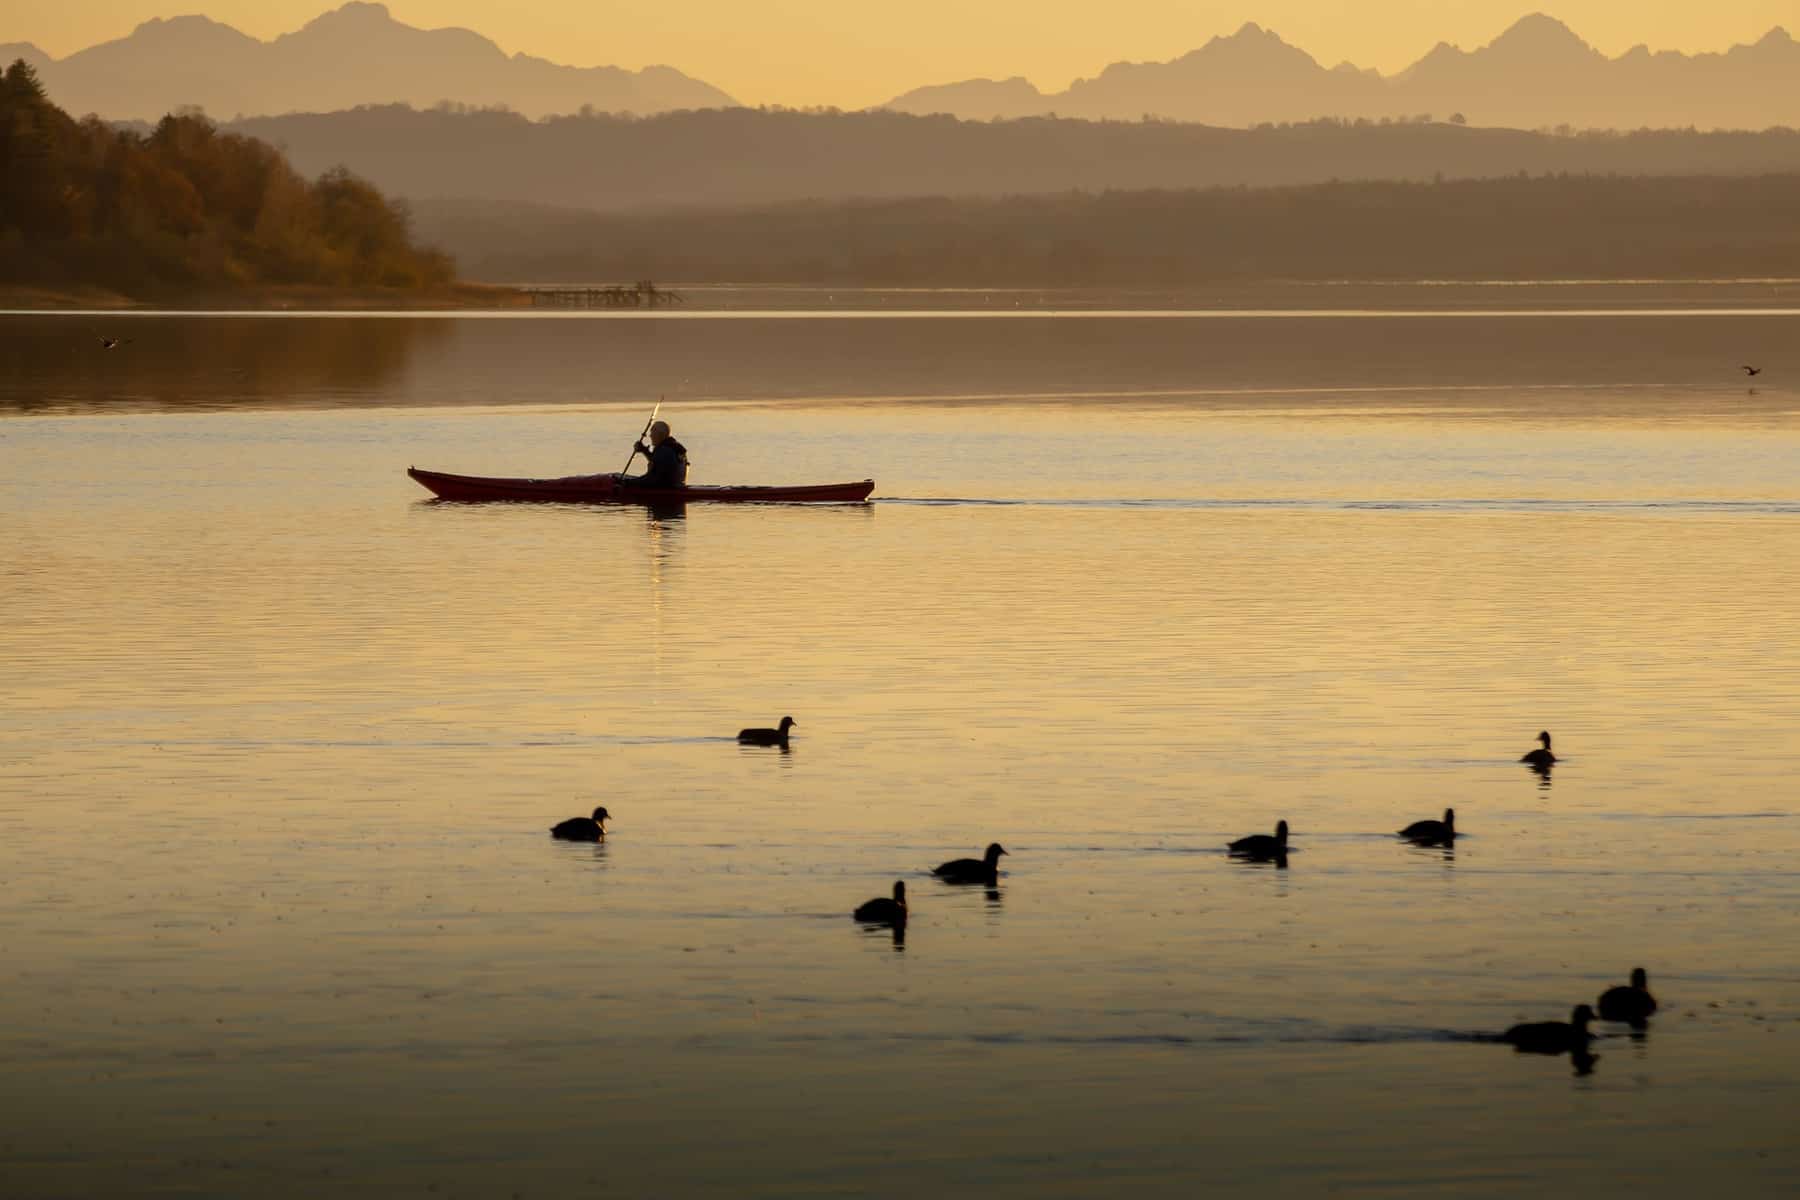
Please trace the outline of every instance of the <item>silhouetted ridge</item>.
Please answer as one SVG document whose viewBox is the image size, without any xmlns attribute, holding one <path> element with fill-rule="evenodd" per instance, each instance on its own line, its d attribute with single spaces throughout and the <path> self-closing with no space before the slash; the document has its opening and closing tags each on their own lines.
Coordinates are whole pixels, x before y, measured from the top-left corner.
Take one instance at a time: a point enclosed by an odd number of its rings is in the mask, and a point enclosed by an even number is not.
<svg viewBox="0 0 1800 1200">
<path fill-rule="evenodd" d="M 638 113 L 736 104 L 728 94 L 666 66 L 634 71 L 612 66 L 578 68 L 523 54 L 508 55 L 484 35 L 464 28 L 420 29 L 395 20 L 385 5 L 351 1 L 265 43 L 203 16 L 159 18 L 141 23 L 129 36 L 90 47 L 60 60 L 35 61 L 49 86 L 76 112 L 97 112 L 109 118 L 144 118 L 188 104 L 219 114 L 259 114 L 348 108 L 359 104 L 405 102 L 426 105 L 443 102 L 506 106 L 534 115 L 593 109 Z"/>
<path fill-rule="evenodd" d="M 1469 51 L 1441 41 L 1415 63 L 1390 77 L 1346 63 L 1329 69 L 1255 22 L 1166 61 L 1113 63 L 1057 94 L 1012 88 L 996 94 L 993 80 L 977 79 L 919 88 L 896 97 L 881 107 L 916 113 L 942 112 L 975 119 L 1051 114 L 1098 119 L 1137 119 L 1140 115 L 1224 125 L 1303 120 L 1322 116 L 1392 118 L 1463 113 L 1477 126 L 1514 126 L 1763 128 L 1775 123 L 1800 124 L 1800 94 L 1790 82 L 1800 71 L 1800 50 L 1779 26 L 1754 44 L 1712 54 L 1650 53 L 1641 47 L 1609 60 L 1561 21 L 1538 12 L 1524 16 L 1485 45 Z"/>
<path fill-rule="evenodd" d="M 1745 134 L 1669 131 L 1569 136 L 1417 123 L 1387 125 L 1322 121 L 1242 131 L 1156 122 L 1107 123 L 1041 118 L 991 124 L 886 112 L 843 113 L 740 109 L 676 112 L 645 118 L 606 115 L 559 117 L 535 122 L 505 111 L 387 105 L 330 113 L 233 121 L 225 127 L 281 145 L 298 170 L 315 173 L 342 164 L 394 193 L 422 202 L 439 197 L 470 197 L 618 211 L 651 207 L 691 209 L 831 198 L 973 197 L 1233 186 L 1276 186 L 1384 179 L 1423 182 L 1547 174 L 1731 174 L 1800 170 L 1800 135 L 1790 130 Z M 1497 215 L 1484 208 L 1469 215 L 1482 221 Z M 671 271 L 655 267 L 652 278 L 671 278 Z"/>
</svg>

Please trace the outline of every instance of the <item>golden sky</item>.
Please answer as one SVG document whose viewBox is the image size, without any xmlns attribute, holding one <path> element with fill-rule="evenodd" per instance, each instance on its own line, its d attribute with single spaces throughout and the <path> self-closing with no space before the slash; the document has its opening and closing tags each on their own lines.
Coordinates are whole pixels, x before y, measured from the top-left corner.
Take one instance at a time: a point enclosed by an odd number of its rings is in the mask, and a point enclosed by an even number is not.
<svg viewBox="0 0 1800 1200">
<path fill-rule="evenodd" d="M 685 0 L 387 0 L 396 19 L 421 27 L 462 26 L 484 34 L 505 49 L 579 66 L 668 64 L 723 88 L 744 103 L 863 107 L 917 86 L 979 76 L 1023 75 L 1050 92 L 1115 60 L 1170 59 L 1253 19 L 1329 66 L 1345 59 L 1390 73 L 1409 64 L 1441 40 L 1474 49 L 1530 10 L 1547 11 L 1604 52 L 1615 55 L 1642 41 L 1655 49 L 1705 51 L 1753 40 L 1778 23 L 1800 36 L 1800 0 L 1635 0 L 1189 0 Z M 13 7 L 0 21 L 0 41 L 30 41 L 57 57 L 124 34 L 147 18 L 198 11 L 265 40 L 298 27 L 338 0 L 65 0 Z"/>
</svg>

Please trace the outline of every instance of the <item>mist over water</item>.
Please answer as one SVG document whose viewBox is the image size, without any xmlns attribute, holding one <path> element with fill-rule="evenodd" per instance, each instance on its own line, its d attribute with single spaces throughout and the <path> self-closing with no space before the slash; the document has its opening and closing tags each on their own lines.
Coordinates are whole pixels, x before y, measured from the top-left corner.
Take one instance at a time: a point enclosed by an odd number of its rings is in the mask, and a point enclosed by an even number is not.
<svg viewBox="0 0 1800 1200">
<path fill-rule="evenodd" d="M 1791 1118 L 1800 1026 L 1793 597 L 1800 591 L 1800 391 L 1787 364 L 1800 318 L 1786 312 L 1578 315 L 1170 317 L 629 319 L 0 317 L 0 1061 L 0 1189 L 16 1194 L 898 1194 L 950 1187 L 1025 1196 L 1222 1187 L 1517 1194 L 1788 1194 L 1800 1175 Z M 403 467 L 521 476 L 616 470 L 658 395 L 701 483 L 878 481 L 871 506 L 644 509 L 431 503 Z M 1663 1007 L 1643 1040 L 1606 1025 L 1593 1073 L 1477 1040 L 1520 1020 L 1558 1020 L 1642 964 Z M 999 839 L 1011 852 L 995 889 L 940 886 L 924 872 Z M 900 878 L 914 906 L 903 944 L 847 915 Z M 1287 867 L 1228 861 L 1226 840 L 1292 825 Z M 547 826 L 604 803 L 616 819 L 600 846 L 552 843 Z M 1392 831 L 1455 806 L 1455 850 L 1406 846 Z M 737 728 L 797 717 L 791 752 L 735 746 Z M 1515 761 L 1547 727 L 1563 761 L 1543 780 Z"/>
</svg>

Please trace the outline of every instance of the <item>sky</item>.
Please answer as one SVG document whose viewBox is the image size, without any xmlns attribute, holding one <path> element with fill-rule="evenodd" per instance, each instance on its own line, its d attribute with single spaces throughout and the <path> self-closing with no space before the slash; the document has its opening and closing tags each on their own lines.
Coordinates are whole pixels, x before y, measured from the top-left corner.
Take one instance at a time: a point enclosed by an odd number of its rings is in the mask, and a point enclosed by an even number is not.
<svg viewBox="0 0 1800 1200">
<path fill-rule="evenodd" d="M 1754 40 L 1779 23 L 1800 37 L 1800 0 L 1635 0 L 1283 0 L 911 0 L 883 3 L 862 0 L 513 0 L 387 0 L 395 18 L 420 27 L 463 26 L 515 51 L 577 66 L 667 64 L 722 88 L 743 103 L 864 107 L 920 85 L 977 77 L 1025 76 L 1045 91 L 1059 90 L 1117 60 L 1168 60 L 1253 20 L 1330 66 L 1344 60 L 1390 73 L 1411 64 L 1440 40 L 1474 49 L 1532 10 L 1549 12 L 1603 52 L 1616 55 L 1641 42 L 1656 50 L 1711 51 Z M 56 57 L 118 37 L 148 18 L 199 12 L 265 40 L 298 27 L 338 0 L 62 0 L 54 4 L 0 6 L 0 41 L 29 41 Z"/>
</svg>

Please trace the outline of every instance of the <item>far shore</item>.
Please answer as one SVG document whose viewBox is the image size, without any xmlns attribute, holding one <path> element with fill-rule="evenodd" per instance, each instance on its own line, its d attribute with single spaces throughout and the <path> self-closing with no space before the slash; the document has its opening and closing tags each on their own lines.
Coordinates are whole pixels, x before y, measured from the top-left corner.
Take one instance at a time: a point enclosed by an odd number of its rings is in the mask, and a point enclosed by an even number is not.
<svg viewBox="0 0 1800 1200">
<path fill-rule="evenodd" d="M 338 288 L 303 285 L 257 285 L 240 288 L 161 292 L 151 295 L 131 295 L 101 287 L 36 287 L 13 284 L 0 284 L 0 308 L 12 310 L 223 311 L 444 311 L 526 307 L 531 299 L 514 287 L 460 282 L 447 287 L 427 289 Z"/>
</svg>

